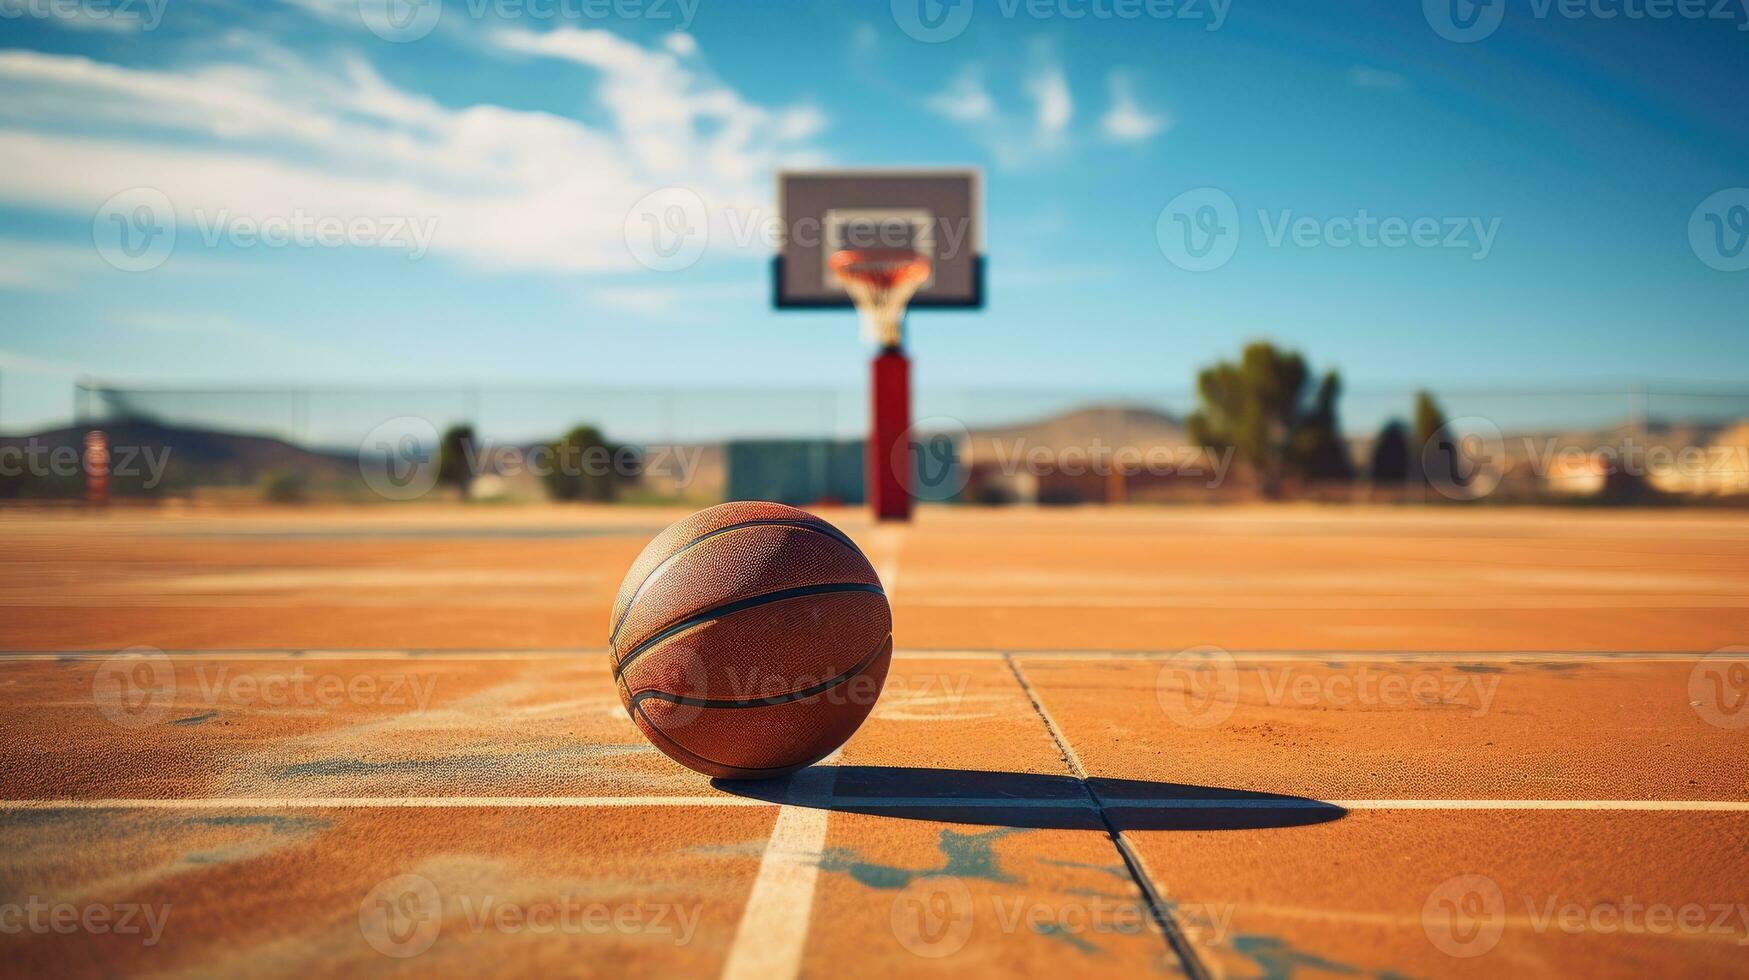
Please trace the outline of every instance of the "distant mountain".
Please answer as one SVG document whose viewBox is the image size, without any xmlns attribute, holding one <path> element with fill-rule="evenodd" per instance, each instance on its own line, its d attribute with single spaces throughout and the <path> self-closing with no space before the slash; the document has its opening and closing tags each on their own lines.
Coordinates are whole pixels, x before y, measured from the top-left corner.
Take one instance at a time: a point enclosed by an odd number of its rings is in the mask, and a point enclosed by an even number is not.
<svg viewBox="0 0 1749 980">
<path fill-rule="evenodd" d="M 295 475 L 302 484 L 313 488 L 344 489 L 362 485 L 357 456 L 306 450 L 276 438 L 171 426 L 147 421 L 127 421 L 110 424 L 56 428 L 29 435 L 0 437 L 0 460 L 6 473 L 0 475 L 0 497 L 73 497 L 83 493 L 83 469 L 79 466 L 86 433 L 95 427 L 105 432 L 111 449 L 112 492 L 119 496 L 154 495 L 212 486 L 257 486 L 280 475 Z"/>
<path fill-rule="evenodd" d="M 1084 449 L 1092 446 L 1133 448 L 1145 452 L 1158 448 L 1179 448 L 1188 444 L 1189 438 L 1181 419 L 1154 409 L 1136 406 L 1111 405 L 1085 407 L 1030 422 L 998 428 L 981 429 L 970 432 L 971 459 L 988 460 L 1000 445 L 1004 453 L 1041 447 L 1055 451 L 1071 447 Z"/>
</svg>

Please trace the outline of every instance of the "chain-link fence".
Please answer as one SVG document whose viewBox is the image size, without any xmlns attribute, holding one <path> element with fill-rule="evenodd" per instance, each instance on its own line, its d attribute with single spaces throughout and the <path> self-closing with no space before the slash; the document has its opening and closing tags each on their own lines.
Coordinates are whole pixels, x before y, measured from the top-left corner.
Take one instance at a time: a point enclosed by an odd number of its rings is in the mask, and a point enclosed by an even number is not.
<svg viewBox="0 0 1749 980">
<path fill-rule="evenodd" d="M 1315 474 L 1276 473 L 1269 451 L 1292 455 L 1296 433 L 1283 430 L 1277 447 L 1207 440 L 1188 423 L 1199 402 L 1192 391 L 921 389 L 914 394 L 909 466 L 918 497 L 937 501 L 1102 503 L 1307 494 L 1348 499 L 1714 501 L 1749 496 L 1749 392 L 1638 387 L 1588 390 L 1459 390 L 1431 392 L 1433 412 L 1418 411 L 1415 390 L 1350 389 L 1341 396 L 1331 428 L 1336 446 Z M 112 468 L 156 450 L 166 456 L 154 493 L 197 493 L 219 488 L 285 498 L 308 496 L 417 498 L 434 493 L 501 499 L 573 499 L 701 502 L 758 497 L 804 503 L 861 501 L 868 408 L 866 393 L 858 390 L 542 387 L 140 389 L 86 382 L 76 388 L 77 434 L 100 428 L 110 437 Z M 444 434 L 465 425 L 469 437 L 443 451 Z M 145 484 L 117 473 L 118 493 Z"/>
</svg>

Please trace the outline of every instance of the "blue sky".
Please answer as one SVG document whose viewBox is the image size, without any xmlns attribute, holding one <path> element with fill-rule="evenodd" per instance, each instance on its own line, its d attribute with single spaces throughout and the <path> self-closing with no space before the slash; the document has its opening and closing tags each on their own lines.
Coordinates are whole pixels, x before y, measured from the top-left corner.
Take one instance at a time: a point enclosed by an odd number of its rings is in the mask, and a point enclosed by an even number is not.
<svg viewBox="0 0 1749 980">
<path fill-rule="evenodd" d="M 377 1 L 241 0 L 93 0 L 56 8 L 19 0 L 0 22 L 0 430 L 17 431 L 65 417 L 76 375 L 155 385 L 617 385 L 859 388 L 867 356 L 849 313 L 776 313 L 769 308 L 765 243 L 732 230 L 767 214 L 777 166 L 972 164 L 985 170 L 991 302 L 982 313 L 919 313 L 909 335 L 924 387 L 1185 391 L 1196 368 L 1259 336 L 1296 346 L 1361 390 L 1580 387 L 1638 383 L 1749 388 L 1749 272 L 1737 269 L 1749 183 L 1749 17 L 1738 3 L 1705 6 L 1726 18 L 1628 17 L 1643 1 L 1392 3 L 1126 3 L 1122 0 L 920 0 L 950 27 L 920 39 L 917 0 L 648 0 L 613 3 L 446 0 L 429 35 L 386 41 Z M 645 269 L 625 243 L 625 217 L 647 193 L 690 187 L 709 205 L 710 243 L 697 262 L 673 272 Z M 109 230 L 159 199 L 177 214 L 175 248 L 146 272 L 117 269 Z M 1208 191 L 1232 206 L 1220 225 L 1231 257 L 1204 272 L 1184 267 L 1173 201 L 1197 204 L 1181 221 L 1200 222 Z M 357 229 L 335 240 L 268 247 L 247 239 L 250 223 L 302 217 Z M 1440 229 L 1422 245 L 1337 247 L 1360 217 Z M 1486 36 L 1452 40 L 1451 10 L 1482 15 Z"/>
</svg>

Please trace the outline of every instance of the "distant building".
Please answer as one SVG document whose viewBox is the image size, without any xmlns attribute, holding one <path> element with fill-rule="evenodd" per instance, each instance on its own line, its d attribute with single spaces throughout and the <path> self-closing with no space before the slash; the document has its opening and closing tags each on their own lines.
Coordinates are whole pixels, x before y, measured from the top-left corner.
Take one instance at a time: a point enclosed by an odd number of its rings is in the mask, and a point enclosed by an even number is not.
<svg viewBox="0 0 1749 980">
<path fill-rule="evenodd" d="M 1739 422 L 1718 435 L 1709 446 L 1696 448 L 1681 454 L 1667 465 L 1653 469 L 1649 481 L 1658 489 L 1667 493 L 1726 496 L 1749 495 L 1749 422 Z"/>
<path fill-rule="evenodd" d="M 798 506 L 827 502 L 852 505 L 864 502 L 864 442 L 860 440 L 735 440 L 726 444 L 726 500 L 768 500 Z"/>
<path fill-rule="evenodd" d="M 1559 455 L 1553 458 L 1543 479 L 1546 489 L 1554 493 L 1571 496 L 1595 496 L 1603 493 L 1609 482 L 1610 464 L 1597 453 L 1589 453 L 1584 455 Z"/>
</svg>

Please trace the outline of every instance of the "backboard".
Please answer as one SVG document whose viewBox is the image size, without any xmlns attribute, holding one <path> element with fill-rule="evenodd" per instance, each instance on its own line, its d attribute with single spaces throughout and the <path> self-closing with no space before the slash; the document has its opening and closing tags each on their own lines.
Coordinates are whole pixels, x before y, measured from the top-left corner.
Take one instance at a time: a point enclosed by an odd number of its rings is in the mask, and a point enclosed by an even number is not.
<svg viewBox="0 0 1749 980">
<path fill-rule="evenodd" d="M 852 308 L 852 298 L 830 269 L 831 255 L 845 249 L 914 249 L 930 260 L 931 273 L 908 304 L 913 308 L 978 309 L 984 303 L 984 272 L 981 175 L 975 169 L 905 170 L 860 169 L 779 172 L 777 180 L 779 238 L 773 264 L 773 303 L 778 308 Z"/>
</svg>

